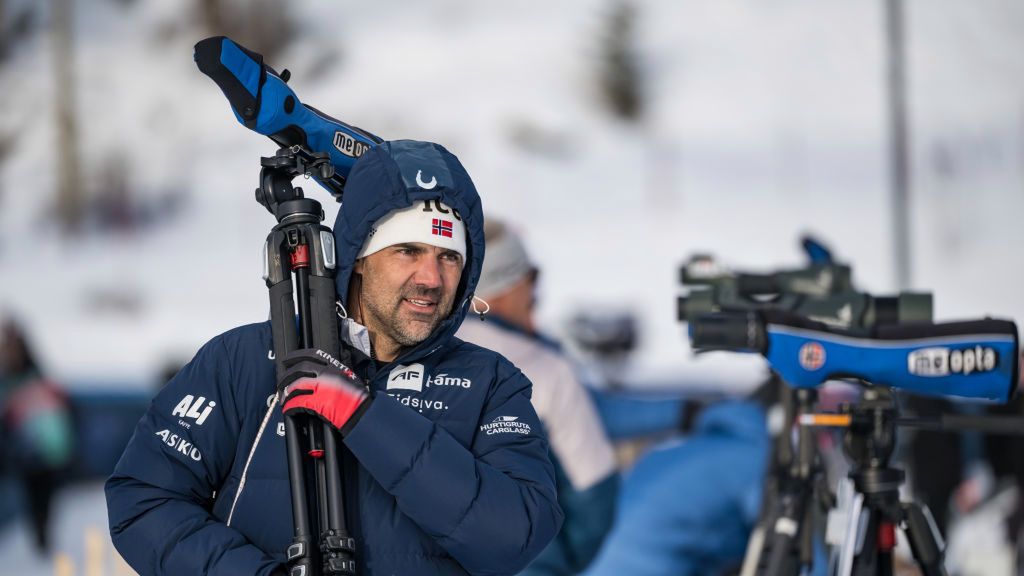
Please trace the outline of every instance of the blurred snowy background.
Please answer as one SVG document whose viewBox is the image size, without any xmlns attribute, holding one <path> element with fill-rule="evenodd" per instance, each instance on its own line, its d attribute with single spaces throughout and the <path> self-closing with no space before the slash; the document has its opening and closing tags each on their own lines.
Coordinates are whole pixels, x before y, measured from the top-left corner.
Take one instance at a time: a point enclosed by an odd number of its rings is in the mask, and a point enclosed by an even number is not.
<svg viewBox="0 0 1024 576">
<path fill-rule="evenodd" d="M 1013 0 L 904 0 L 910 267 L 897 271 L 892 197 L 885 2 L 857 0 L 684 0 L 442 1 L 188 0 L 0 0 L 0 309 L 24 321 L 44 368 L 72 390 L 147 391 L 159 383 L 166 366 L 187 360 L 202 343 L 222 330 L 268 317 L 258 253 L 274 219 L 252 199 L 261 155 L 272 155 L 275 145 L 237 124 L 220 90 L 194 67 L 191 46 L 202 37 L 224 33 L 264 55 L 272 67 L 292 70 L 291 84 L 303 101 L 383 137 L 439 141 L 461 158 L 483 195 L 485 210 L 518 225 L 542 269 L 540 324 L 563 336 L 568 317 L 581 310 L 629 310 L 640 320 L 640 345 L 628 381 L 676 386 L 747 385 L 755 359 L 692 359 L 674 309 L 679 265 L 694 252 L 712 252 L 726 265 L 758 272 L 804 265 L 798 235 L 812 232 L 852 267 L 859 287 L 881 295 L 905 289 L 934 291 L 936 318 L 1024 317 L 1024 270 L 1016 256 L 1024 235 L 1024 6 Z M 323 201 L 333 222 L 329 196 L 310 182 L 305 192 Z M 0 550 L 4 559 L 22 554 L 9 538 Z"/>
</svg>

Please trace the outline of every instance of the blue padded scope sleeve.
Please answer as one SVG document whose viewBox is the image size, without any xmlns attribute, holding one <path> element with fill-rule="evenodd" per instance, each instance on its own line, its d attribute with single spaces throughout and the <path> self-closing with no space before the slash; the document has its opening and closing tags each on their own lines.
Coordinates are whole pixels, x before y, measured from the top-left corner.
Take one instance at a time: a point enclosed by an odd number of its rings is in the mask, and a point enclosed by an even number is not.
<svg viewBox="0 0 1024 576">
<path fill-rule="evenodd" d="M 1007 402 L 1014 389 L 1019 375 L 1019 342 L 1016 324 L 1012 321 L 988 319 L 984 320 L 935 324 L 925 323 L 903 326 L 880 326 L 865 335 L 846 334 L 833 330 L 821 330 L 809 323 L 767 323 L 768 345 L 765 355 L 771 365 L 788 384 L 798 387 L 815 387 L 830 379 L 853 378 L 927 395 L 954 396 Z"/>
<path fill-rule="evenodd" d="M 300 102 L 297 96 L 274 69 L 264 63 L 262 56 L 243 47 L 226 37 L 218 36 L 205 39 L 196 44 L 194 58 L 200 70 L 214 81 L 226 96 L 238 121 L 246 127 L 258 133 L 269 137 L 281 146 L 300 145 L 313 152 L 328 153 L 336 172 L 345 179 L 357 158 L 370 147 L 380 143 L 382 139 L 366 131 L 342 122 Z"/>
</svg>

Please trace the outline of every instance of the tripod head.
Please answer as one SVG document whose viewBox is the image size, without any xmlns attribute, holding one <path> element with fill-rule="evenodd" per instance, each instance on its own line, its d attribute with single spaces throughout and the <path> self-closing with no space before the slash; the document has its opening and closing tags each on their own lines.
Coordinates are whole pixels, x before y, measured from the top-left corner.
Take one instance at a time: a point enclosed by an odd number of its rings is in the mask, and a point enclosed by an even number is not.
<svg viewBox="0 0 1024 576">
<path fill-rule="evenodd" d="M 895 444 L 898 408 L 891 392 L 886 388 L 868 387 L 864 392 L 862 399 L 855 404 L 841 406 L 840 414 L 849 415 L 850 419 L 843 442 L 844 451 L 853 465 L 853 470 L 865 470 L 885 467 L 892 456 Z"/>
<path fill-rule="evenodd" d="M 319 215 L 318 221 L 323 220 L 323 211 L 319 202 L 304 197 L 302 188 L 293 186 L 291 180 L 300 175 L 307 177 L 315 176 L 322 185 L 332 182 L 336 173 L 327 153 L 316 153 L 297 145 L 279 149 L 274 157 L 261 157 L 260 187 L 256 189 L 255 196 L 257 201 L 276 217 L 280 223 L 296 213 L 310 213 Z M 336 199 L 340 200 L 343 192 L 340 185 L 335 188 L 329 188 Z"/>
</svg>

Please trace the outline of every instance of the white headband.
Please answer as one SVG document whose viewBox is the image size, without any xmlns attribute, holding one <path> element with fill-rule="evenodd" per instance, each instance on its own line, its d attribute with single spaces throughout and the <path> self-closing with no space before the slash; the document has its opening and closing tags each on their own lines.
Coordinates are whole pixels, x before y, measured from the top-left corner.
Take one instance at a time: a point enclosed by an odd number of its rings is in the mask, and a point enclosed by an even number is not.
<svg viewBox="0 0 1024 576">
<path fill-rule="evenodd" d="M 423 243 L 457 252 L 461 255 L 462 265 L 465 266 L 466 256 L 466 241 L 465 226 L 457 212 L 437 201 L 416 202 L 410 207 L 393 211 L 375 222 L 357 258 L 362 258 L 390 246 L 403 243 Z"/>
</svg>

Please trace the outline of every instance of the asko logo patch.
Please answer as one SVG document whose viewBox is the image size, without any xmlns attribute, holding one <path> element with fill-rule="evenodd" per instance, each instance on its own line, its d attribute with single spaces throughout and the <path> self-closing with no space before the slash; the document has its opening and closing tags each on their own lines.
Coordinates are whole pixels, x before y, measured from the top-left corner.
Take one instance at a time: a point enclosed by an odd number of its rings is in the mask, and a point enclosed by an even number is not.
<svg viewBox="0 0 1024 576">
<path fill-rule="evenodd" d="M 189 429 L 191 425 L 186 419 L 193 419 L 196 425 L 202 425 L 212 412 L 216 405 L 216 402 L 212 401 L 207 402 L 206 398 L 202 396 L 196 398 L 192 395 L 186 395 L 176 406 L 171 414 L 180 418 L 179 424 Z"/>
<path fill-rule="evenodd" d="M 421 392 L 423 387 L 424 372 L 424 368 L 422 364 L 416 363 L 407 366 L 401 365 L 393 369 L 389 375 L 387 385 L 387 390 L 393 390 L 397 389 Z"/>
<path fill-rule="evenodd" d="M 200 451 L 190 442 L 184 438 L 165 429 L 154 433 L 161 438 L 164 444 L 170 447 L 175 451 L 184 455 L 197 462 L 201 461 L 202 457 Z"/>
<path fill-rule="evenodd" d="M 996 369 L 998 365 L 998 353 L 994 348 L 979 346 L 973 348 L 955 349 L 944 347 L 925 348 L 912 352 L 907 356 L 908 370 L 911 374 L 926 377 L 940 377 L 950 375 L 967 375 L 990 372 Z"/>
</svg>

